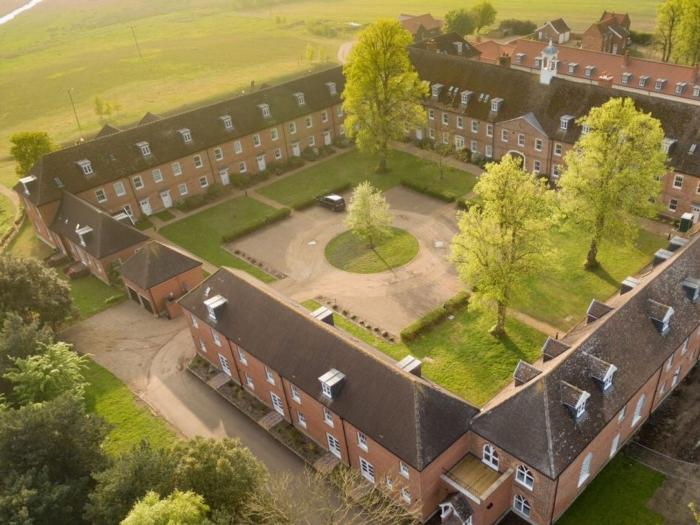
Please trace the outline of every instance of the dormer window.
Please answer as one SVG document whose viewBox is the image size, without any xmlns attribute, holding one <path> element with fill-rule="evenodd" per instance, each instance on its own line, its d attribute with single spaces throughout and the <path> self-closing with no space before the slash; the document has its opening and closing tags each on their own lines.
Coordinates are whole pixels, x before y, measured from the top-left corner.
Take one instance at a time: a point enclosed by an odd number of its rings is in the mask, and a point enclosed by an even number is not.
<svg viewBox="0 0 700 525">
<path fill-rule="evenodd" d="M 20 178 L 20 182 L 23 186 L 25 194 L 29 195 L 30 193 L 28 185 L 33 182 L 37 180 L 37 177 L 33 175 L 28 176 Z"/>
<path fill-rule="evenodd" d="M 439 97 L 443 86 L 442 84 L 436 83 L 431 86 L 431 93 L 433 98 L 436 99 Z"/>
<path fill-rule="evenodd" d="M 574 118 L 573 116 L 569 115 L 565 115 L 560 118 L 560 129 L 564 130 L 568 130 L 569 128 L 569 124 Z"/>
<path fill-rule="evenodd" d="M 658 332 L 663 336 L 667 335 L 670 330 L 670 321 L 673 315 L 674 311 L 672 307 L 665 305 L 651 299 L 649 299 L 647 307 L 649 316 Z"/>
<path fill-rule="evenodd" d="M 515 54 L 515 63 L 521 65 L 525 63 L 525 59 L 526 55 L 525 53 L 520 52 Z"/>
<path fill-rule="evenodd" d="M 584 124 L 583 123 L 581 132 L 583 136 L 584 135 L 588 134 L 590 131 L 590 127 L 588 124 Z"/>
<path fill-rule="evenodd" d="M 206 300 L 205 299 L 204 304 L 207 309 L 209 320 L 216 322 L 220 315 L 221 310 L 225 305 L 227 303 L 227 299 L 220 295 L 216 295 Z"/>
<path fill-rule="evenodd" d="M 662 151 L 667 154 L 669 154 L 670 153 L 673 146 L 677 141 L 674 139 L 670 139 L 672 138 L 665 137 L 662 142 Z"/>
<path fill-rule="evenodd" d="M 461 104 L 465 106 L 467 105 L 471 96 L 473 92 L 471 91 L 466 90 L 461 92 Z"/>
<path fill-rule="evenodd" d="M 178 130 L 178 131 L 181 135 L 184 142 L 187 143 L 191 143 L 192 141 L 192 137 L 190 129 L 186 128 L 183 128 Z"/>
<path fill-rule="evenodd" d="M 503 100 L 502 98 L 493 98 L 491 101 L 491 111 L 493 112 L 497 112 L 499 111 L 502 104 Z"/>
<path fill-rule="evenodd" d="M 76 233 L 77 233 L 80 239 L 80 243 L 82 246 L 86 246 L 86 241 L 88 236 L 93 230 L 90 226 L 86 226 L 80 227 L 79 225 L 76 229 Z"/>
<path fill-rule="evenodd" d="M 680 96 L 681 94 L 682 96 L 687 86 L 687 82 L 678 82 L 676 85 L 675 90 L 675 94 Z"/>
<path fill-rule="evenodd" d="M 599 386 L 602 392 L 607 390 L 612 386 L 614 374 L 617 370 L 617 367 L 593 355 L 588 355 L 589 361 L 590 375 Z"/>
<path fill-rule="evenodd" d="M 700 85 L 695 85 L 693 88 L 693 96 L 696 97 L 700 97 Z"/>
<path fill-rule="evenodd" d="M 623 85 L 629 85 L 632 77 L 632 73 L 628 72 L 626 72 L 622 74 L 622 80 L 621 80 Z"/>
<path fill-rule="evenodd" d="M 656 91 L 660 91 L 663 89 L 664 89 L 666 83 L 666 79 L 660 78 L 662 79 L 657 79 L 655 83 L 655 89 Z"/>
<path fill-rule="evenodd" d="M 589 65 L 585 67 L 584 76 L 587 78 L 592 78 L 594 74 L 595 68 L 595 66 Z"/>
<path fill-rule="evenodd" d="M 537 69 L 541 69 L 542 65 L 542 58 L 540 57 L 536 57 L 534 63 L 534 68 Z"/>
<path fill-rule="evenodd" d="M 260 108 L 262 115 L 262 117 L 266 119 L 271 117 L 271 113 L 270 108 L 268 104 L 260 104 L 258 107 Z"/>
<path fill-rule="evenodd" d="M 224 115 L 219 118 L 221 119 L 226 130 L 231 130 L 234 128 L 232 120 L 232 117 L 229 115 Z"/>
<path fill-rule="evenodd" d="M 323 396 L 328 399 L 332 399 L 337 398 L 344 383 L 346 376 L 336 369 L 333 368 L 318 378 L 321 384 L 321 391 Z"/>
<path fill-rule="evenodd" d="M 80 167 L 84 175 L 89 176 L 93 174 L 94 173 L 91 161 L 85 159 L 83 160 L 77 161 L 78 166 Z"/>
<path fill-rule="evenodd" d="M 639 86 L 640 88 L 644 88 L 647 86 L 650 79 L 651 78 L 647 75 L 641 75 L 639 78 Z"/>
<path fill-rule="evenodd" d="M 590 393 L 562 380 L 561 387 L 562 403 L 569 409 L 573 417 L 578 420 L 585 414 L 587 401 L 590 397 Z"/>
<path fill-rule="evenodd" d="M 326 85 L 327 86 L 329 90 L 329 94 L 332 96 L 336 96 L 337 94 L 337 90 L 336 83 L 334 82 L 327 82 Z"/>
<path fill-rule="evenodd" d="M 136 145 L 140 150 L 143 156 L 146 157 L 151 155 L 151 153 L 150 146 L 148 142 L 142 141 L 143 142 L 138 142 Z"/>
<path fill-rule="evenodd" d="M 300 92 L 298 92 L 294 94 L 294 95 L 297 101 L 298 106 L 304 106 L 305 104 L 305 102 L 304 93 Z"/>
<path fill-rule="evenodd" d="M 569 63 L 568 66 L 568 72 L 570 75 L 574 75 L 575 74 L 578 67 L 578 63 Z"/>
<path fill-rule="evenodd" d="M 694 303 L 696 303 L 700 297 L 700 279 L 689 277 L 682 282 L 682 287 L 685 292 L 687 297 Z"/>
</svg>

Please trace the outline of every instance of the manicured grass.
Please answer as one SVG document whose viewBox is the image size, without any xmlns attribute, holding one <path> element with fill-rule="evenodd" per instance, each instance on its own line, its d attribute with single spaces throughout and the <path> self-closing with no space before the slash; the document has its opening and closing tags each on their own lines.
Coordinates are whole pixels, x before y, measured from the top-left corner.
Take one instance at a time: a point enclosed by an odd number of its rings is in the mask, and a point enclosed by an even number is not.
<svg viewBox="0 0 700 525">
<path fill-rule="evenodd" d="M 376 245 L 374 249 L 369 248 L 366 242 L 360 239 L 349 230 L 337 236 L 326 245 L 325 252 L 326 259 L 334 266 L 344 271 L 356 273 L 374 273 L 386 271 L 407 264 L 417 255 L 419 248 L 417 239 L 405 230 L 393 228 L 391 235 Z"/>
<path fill-rule="evenodd" d="M 620 244 L 608 243 L 603 246 L 599 254 L 600 268 L 594 271 L 585 271 L 583 265 L 591 237 L 579 227 L 569 227 L 552 230 L 551 239 L 556 251 L 553 255 L 551 268 L 545 273 L 532 278 L 523 287 L 524 291 L 515 299 L 513 307 L 563 330 L 567 330 L 580 321 L 593 298 L 603 301 L 614 295 L 623 279 L 637 272 L 652 261 L 654 251 L 666 244 L 666 238 L 641 230 L 637 240 L 631 247 Z"/>
<path fill-rule="evenodd" d="M 90 384 L 86 393 L 88 409 L 104 418 L 112 427 L 104 444 L 106 451 L 114 456 L 125 452 L 144 439 L 148 440 L 151 444 L 157 447 L 163 447 L 172 443 L 177 438 L 174 432 L 164 420 L 152 414 L 146 406 L 140 403 L 126 386 L 107 370 L 90 359 L 84 375 Z"/>
<path fill-rule="evenodd" d="M 78 311 L 80 319 L 84 319 L 92 316 L 126 299 L 125 291 L 114 288 L 104 283 L 92 275 L 89 275 L 69 282 L 74 305 Z"/>
<path fill-rule="evenodd" d="M 169 210 L 165 209 L 153 215 L 156 217 L 161 220 L 165 222 L 169 221 L 175 218 L 175 215 Z"/>
<path fill-rule="evenodd" d="M 374 170 L 378 162 L 375 156 L 363 154 L 356 150 L 348 152 L 325 161 L 321 161 L 296 174 L 259 189 L 259 193 L 289 207 L 294 207 L 312 198 L 330 191 L 343 183 L 357 184 L 368 179 L 376 187 L 385 190 L 397 185 L 404 181 L 416 182 L 439 193 L 446 193 L 459 196 L 469 193 L 477 181 L 472 174 L 445 166 L 441 179 L 437 164 L 403 152 L 391 151 L 388 161 L 390 172 L 377 175 Z"/>
<path fill-rule="evenodd" d="M 135 228 L 141 231 L 144 231 L 148 229 L 153 227 L 153 224 L 148 217 L 143 216 L 142 218 L 137 221 L 134 225 Z"/>
<path fill-rule="evenodd" d="M 338 314 L 335 315 L 335 324 L 340 328 L 397 360 L 411 354 L 423 361 L 422 370 L 423 376 L 477 406 L 483 405 L 512 380 L 512 373 L 520 359 L 531 362 L 538 358 L 545 335 L 513 319 L 509 319 L 506 326 L 507 336 L 501 339 L 492 336 L 487 332 L 495 324 L 495 315 L 472 308 L 456 312 L 453 320 L 447 320 L 410 343 L 390 343 L 377 337 L 365 329 Z M 310 309 L 320 306 L 316 301 L 305 301 L 304 306 Z"/>
<path fill-rule="evenodd" d="M 614 458 L 586 489 L 557 523 L 561 525 L 588 525 L 592 524 L 629 525 L 661 525 L 664 521 L 662 516 L 648 509 L 646 504 L 663 482 L 664 476 L 621 454 Z M 671 502 L 675 505 L 682 502 Z"/>
<path fill-rule="evenodd" d="M 234 256 L 224 249 L 221 244 L 221 236 L 245 230 L 256 225 L 264 225 L 267 218 L 272 216 L 277 210 L 250 197 L 239 197 L 225 202 L 163 227 L 160 231 L 162 235 L 216 266 L 227 266 L 244 270 L 265 282 L 272 282 L 273 278 L 258 268 Z"/>
<path fill-rule="evenodd" d="M 18 234 L 13 240 L 7 248 L 7 252 L 13 255 L 23 257 L 34 257 L 39 259 L 43 259 L 51 254 L 53 250 L 37 238 L 30 222 L 26 218 Z"/>
<path fill-rule="evenodd" d="M 4 195 L 0 194 L 0 237 L 5 234 L 5 232 L 9 230 L 13 223 L 15 210 L 13 205 L 9 198 Z"/>
</svg>

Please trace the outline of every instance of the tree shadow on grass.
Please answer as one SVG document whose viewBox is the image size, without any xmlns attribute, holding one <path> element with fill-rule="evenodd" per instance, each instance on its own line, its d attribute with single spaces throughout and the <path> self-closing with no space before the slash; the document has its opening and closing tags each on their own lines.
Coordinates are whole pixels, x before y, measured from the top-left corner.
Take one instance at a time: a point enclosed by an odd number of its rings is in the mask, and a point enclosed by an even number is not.
<svg viewBox="0 0 700 525">
<path fill-rule="evenodd" d="M 599 278 L 612 286 L 616 287 L 620 284 L 618 280 L 613 277 L 603 266 L 599 264 L 595 269 L 587 270 Z"/>
<path fill-rule="evenodd" d="M 524 361 L 529 362 L 529 357 L 526 353 L 522 351 L 519 345 L 514 341 L 513 341 L 508 333 L 506 327 L 506 332 L 497 336 L 493 335 L 492 337 L 500 342 L 508 353 L 513 356 Z"/>
</svg>

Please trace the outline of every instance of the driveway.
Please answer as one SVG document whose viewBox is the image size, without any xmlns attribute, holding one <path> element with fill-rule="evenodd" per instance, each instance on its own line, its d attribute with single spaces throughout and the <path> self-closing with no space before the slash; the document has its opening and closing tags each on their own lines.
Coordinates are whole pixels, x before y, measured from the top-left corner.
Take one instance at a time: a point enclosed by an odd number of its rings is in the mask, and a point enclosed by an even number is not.
<svg viewBox="0 0 700 525">
<path fill-rule="evenodd" d="M 395 334 L 419 317 L 457 293 L 462 286 L 449 260 L 449 242 L 457 230 L 454 204 L 448 204 L 402 187 L 395 187 L 385 193 L 395 218 L 395 225 L 412 233 L 419 241 L 419 253 L 415 259 L 401 268 L 376 274 L 355 274 L 342 271 L 330 265 L 325 259 L 324 248 L 331 239 L 347 229 L 344 224 L 345 213 L 338 213 L 316 206 L 293 214 L 289 219 L 236 241 L 227 246 L 230 250 L 239 249 L 289 276 L 271 285 L 299 302 L 321 295 L 334 299 L 343 307 L 359 314 L 376 325 Z"/>
<path fill-rule="evenodd" d="M 183 317 L 171 321 L 154 318 L 132 301 L 127 301 L 72 326 L 62 334 L 64 339 L 74 344 L 77 350 L 91 354 L 95 361 L 112 372 L 140 398 L 186 437 L 200 436 L 221 438 L 226 436 L 239 438 L 273 473 L 288 472 L 296 476 L 303 472 L 304 464 L 257 425 L 185 370 L 185 366 L 194 354 L 194 348 L 190 334 Z"/>
</svg>

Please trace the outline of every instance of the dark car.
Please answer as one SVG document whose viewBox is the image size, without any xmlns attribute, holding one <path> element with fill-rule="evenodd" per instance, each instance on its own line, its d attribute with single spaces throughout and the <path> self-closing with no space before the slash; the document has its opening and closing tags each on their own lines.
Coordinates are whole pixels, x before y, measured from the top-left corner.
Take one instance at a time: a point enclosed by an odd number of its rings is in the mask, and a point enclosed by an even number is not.
<svg viewBox="0 0 700 525">
<path fill-rule="evenodd" d="M 336 194 L 327 194 L 329 195 L 322 196 L 317 199 L 320 205 L 330 209 L 334 211 L 344 211 L 346 207 L 345 199 L 341 196 Z"/>
</svg>

